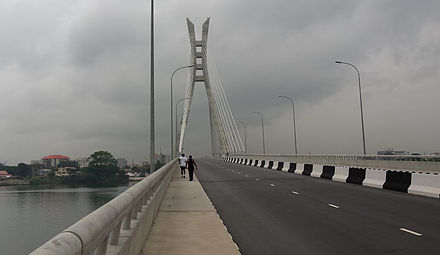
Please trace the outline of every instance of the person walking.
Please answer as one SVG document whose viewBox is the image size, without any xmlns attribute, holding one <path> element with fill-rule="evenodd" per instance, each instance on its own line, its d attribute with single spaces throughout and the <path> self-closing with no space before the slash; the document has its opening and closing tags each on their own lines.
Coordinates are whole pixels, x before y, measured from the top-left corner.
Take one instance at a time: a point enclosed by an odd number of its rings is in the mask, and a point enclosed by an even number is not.
<svg viewBox="0 0 440 255">
<path fill-rule="evenodd" d="M 197 170 L 198 170 L 198 167 L 196 163 L 192 157 L 192 155 L 190 155 L 188 160 L 186 161 L 188 168 L 189 177 L 189 181 L 193 181 L 194 165 Z"/>
<path fill-rule="evenodd" d="M 185 175 L 185 170 L 187 166 L 187 157 L 186 159 L 185 154 L 183 154 L 179 157 L 179 161 L 181 172 L 181 178 L 186 178 Z"/>
</svg>

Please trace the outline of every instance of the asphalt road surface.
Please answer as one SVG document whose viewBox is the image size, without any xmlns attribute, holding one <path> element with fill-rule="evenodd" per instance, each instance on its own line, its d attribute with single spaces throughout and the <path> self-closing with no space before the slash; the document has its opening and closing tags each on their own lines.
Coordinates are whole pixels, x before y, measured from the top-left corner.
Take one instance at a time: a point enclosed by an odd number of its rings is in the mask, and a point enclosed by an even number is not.
<svg viewBox="0 0 440 255">
<path fill-rule="evenodd" d="M 246 255 L 273 254 L 381 254 L 440 254 L 440 200 L 432 198 L 344 183 L 290 173 L 225 162 L 217 159 L 206 158 L 198 160 L 199 169 L 196 174 L 204 189 L 213 203 L 225 225 L 242 253 Z"/>
</svg>

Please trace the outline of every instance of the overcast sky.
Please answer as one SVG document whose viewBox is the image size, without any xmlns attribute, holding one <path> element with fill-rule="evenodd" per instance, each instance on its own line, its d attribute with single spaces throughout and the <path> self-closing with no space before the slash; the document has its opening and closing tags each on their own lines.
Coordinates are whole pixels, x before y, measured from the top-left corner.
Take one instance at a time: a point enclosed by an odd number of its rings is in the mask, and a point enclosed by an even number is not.
<svg viewBox="0 0 440 255">
<path fill-rule="evenodd" d="M 163 0 L 156 3 L 156 150 L 169 154 L 169 79 L 173 70 L 189 63 L 190 50 L 185 18 L 189 17 L 195 24 L 198 36 L 205 17 L 211 17 L 207 51 L 214 58 L 235 118 L 248 124 L 248 149 L 249 153 L 261 153 L 261 128 L 258 116 L 252 111 L 259 111 L 265 116 L 267 153 L 293 153 L 291 108 L 287 101 L 278 99 L 277 95 L 293 96 L 296 104 L 298 147 L 299 153 L 362 154 L 362 144 L 356 71 L 349 66 L 333 64 L 335 60 L 351 62 L 360 68 L 363 92 L 367 153 L 371 154 L 388 147 L 412 152 L 429 153 L 440 150 L 440 99 L 440 1 L 386 0 L 351 1 L 345 0 L 269 0 Z M 40 158 L 50 154 L 63 154 L 73 158 L 87 156 L 98 150 L 108 150 L 115 156 L 138 162 L 147 159 L 149 148 L 149 2 L 138 0 L 82 0 L 70 1 L 48 0 L 1 0 L 0 5 L 0 161 L 11 165 Z M 196 86 L 184 150 L 199 157 L 211 150 L 207 98 L 203 86 Z M 184 97 L 186 72 L 179 72 L 175 77 L 175 99 Z"/>
</svg>

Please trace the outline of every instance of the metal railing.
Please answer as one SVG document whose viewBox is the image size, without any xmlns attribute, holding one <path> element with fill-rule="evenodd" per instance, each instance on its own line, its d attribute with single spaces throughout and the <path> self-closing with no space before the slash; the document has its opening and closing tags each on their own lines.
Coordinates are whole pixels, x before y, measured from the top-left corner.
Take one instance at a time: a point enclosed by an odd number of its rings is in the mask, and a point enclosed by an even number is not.
<svg viewBox="0 0 440 255">
<path fill-rule="evenodd" d="M 422 155 L 342 155 L 295 155 L 257 154 L 253 155 L 247 154 L 235 154 L 228 157 L 237 157 L 246 159 L 269 160 L 287 162 L 293 162 L 303 164 L 316 164 L 325 165 L 344 166 L 365 168 L 384 169 L 404 171 L 427 172 L 440 173 L 440 156 Z"/>
<path fill-rule="evenodd" d="M 173 171 L 177 166 L 177 160 L 172 161 L 130 188 L 115 198 L 83 218 L 32 252 L 31 255 L 77 255 L 94 254 L 98 255 L 111 254 L 139 254 L 143 247 L 148 234 L 166 191 L 172 179 Z"/>
</svg>

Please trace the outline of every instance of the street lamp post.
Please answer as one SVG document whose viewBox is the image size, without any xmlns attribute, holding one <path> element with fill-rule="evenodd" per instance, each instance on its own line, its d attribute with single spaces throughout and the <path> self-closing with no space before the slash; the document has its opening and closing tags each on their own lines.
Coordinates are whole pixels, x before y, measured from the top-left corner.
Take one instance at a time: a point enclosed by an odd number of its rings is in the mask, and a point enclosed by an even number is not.
<svg viewBox="0 0 440 255">
<path fill-rule="evenodd" d="M 264 120 L 263 115 L 259 112 L 254 112 L 252 113 L 258 114 L 261 118 L 262 127 L 262 131 L 263 147 L 263 152 L 264 156 L 266 154 L 265 149 L 265 139 L 264 132 L 265 134 L 264 129 Z"/>
<path fill-rule="evenodd" d="M 176 149 L 175 149 L 177 153 L 177 151 L 177 126 L 178 126 L 177 121 L 177 110 L 178 104 L 184 100 L 189 99 L 191 98 L 182 98 L 180 99 L 176 102 L 175 109 L 176 107 L 175 111 L 175 115 L 176 129 Z"/>
<path fill-rule="evenodd" d="M 155 170 L 154 154 L 155 150 L 155 112 L 154 105 L 155 107 L 154 98 L 154 0 L 151 0 L 151 21 L 150 40 L 151 38 L 150 47 L 150 171 L 148 172 L 153 173 Z"/>
<path fill-rule="evenodd" d="M 187 66 L 183 66 L 174 70 L 174 71 L 171 76 L 170 97 L 170 124 L 171 122 L 170 129 L 171 145 L 170 150 L 171 150 L 170 154 L 172 159 L 174 159 L 174 155 L 173 140 L 173 77 L 176 72 L 182 69 L 187 68 L 193 67 L 195 65 L 189 65 Z"/>
<path fill-rule="evenodd" d="M 297 144 L 296 131 L 296 127 L 295 112 L 294 101 L 291 97 L 285 96 L 277 96 L 281 98 L 285 98 L 287 99 L 291 102 L 292 106 L 293 116 L 293 130 L 294 146 L 294 153 L 297 154 Z"/>
<path fill-rule="evenodd" d="M 243 125 L 244 129 L 244 134 L 245 150 L 245 154 L 247 154 L 247 140 L 246 127 L 246 123 L 243 121 L 238 121 Z"/>
<path fill-rule="evenodd" d="M 366 151 L 365 136 L 364 125 L 363 110 L 362 97 L 361 90 L 361 86 L 360 73 L 357 67 L 351 63 L 339 61 L 335 61 L 336 64 L 343 64 L 348 65 L 352 67 L 356 70 L 358 77 L 359 94 L 360 102 L 360 107 L 361 125 L 362 129 L 363 147 L 363 154 L 366 155 Z"/>
</svg>

